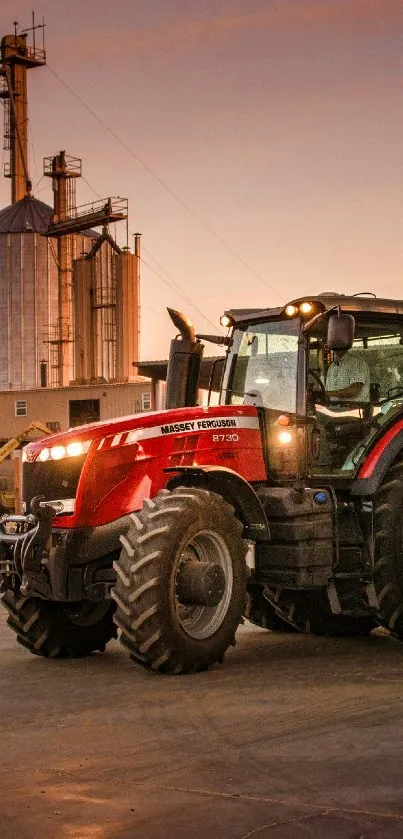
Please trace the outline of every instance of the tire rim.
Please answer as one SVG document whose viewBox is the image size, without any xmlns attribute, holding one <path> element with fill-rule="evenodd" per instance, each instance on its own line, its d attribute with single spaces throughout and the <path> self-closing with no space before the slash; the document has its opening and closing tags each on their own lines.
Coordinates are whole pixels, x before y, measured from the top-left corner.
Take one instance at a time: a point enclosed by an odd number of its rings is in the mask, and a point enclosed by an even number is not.
<svg viewBox="0 0 403 839">
<path fill-rule="evenodd" d="M 233 584 L 233 571 L 230 551 L 224 539 L 215 532 L 204 530 L 196 534 L 186 545 L 179 559 L 175 577 L 175 583 L 181 565 L 189 559 L 218 563 L 223 570 L 225 577 L 225 587 L 223 596 L 217 606 L 203 606 L 199 605 L 191 606 L 181 604 L 176 594 L 176 607 L 178 619 L 183 630 L 193 639 L 202 640 L 209 638 L 217 631 L 226 617 L 232 596 Z"/>
</svg>

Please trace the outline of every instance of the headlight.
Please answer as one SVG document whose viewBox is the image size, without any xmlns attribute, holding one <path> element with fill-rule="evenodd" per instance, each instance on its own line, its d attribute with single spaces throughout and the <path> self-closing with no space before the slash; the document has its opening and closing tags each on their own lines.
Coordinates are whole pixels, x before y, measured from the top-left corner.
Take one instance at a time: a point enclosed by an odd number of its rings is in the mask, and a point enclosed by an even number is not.
<svg viewBox="0 0 403 839">
<path fill-rule="evenodd" d="M 304 301 L 298 305 L 290 303 L 285 307 L 284 312 L 287 317 L 295 317 L 298 313 L 303 316 L 307 316 L 314 312 L 314 304 L 308 301 Z"/>
<path fill-rule="evenodd" d="M 66 452 L 68 456 L 77 456 L 83 454 L 87 449 L 88 451 L 88 446 L 85 450 L 84 444 L 80 442 L 73 442 L 68 444 L 66 448 Z"/>
<path fill-rule="evenodd" d="M 46 447 L 39 452 L 37 459 L 42 462 L 46 462 L 50 459 L 57 461 L 69 457 L 76 457 L 84 454 L 88 452 L 92 441 L 88 440 L 83 442 L 79 441 L 73 441 L 65 446 L 66 445 L 56 445 L 50 448 L 50 449 Z"/>
<path fill-rule="evenodd" d="M 53 460 L 59 460 L 66 456 L 66 451 L 65 447 L 61 445 L 56 445 L 58 446 L 53 446 L 50 451 L 50 455 Z"/>
</svg>

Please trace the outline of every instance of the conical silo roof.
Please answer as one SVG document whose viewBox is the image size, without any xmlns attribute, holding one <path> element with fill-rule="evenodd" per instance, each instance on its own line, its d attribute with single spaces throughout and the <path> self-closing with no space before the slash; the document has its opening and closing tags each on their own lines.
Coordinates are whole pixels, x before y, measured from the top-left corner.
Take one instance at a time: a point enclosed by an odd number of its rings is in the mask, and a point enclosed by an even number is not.
<svg viewBox="0 0 403 839">
<path fill-rule="evenodd" d="M 53 215 L 53 209 L 45 203 L 33 197 L 25 196 L 24 198 L 0 210 L 0 234 L 14 233 L 33 232 L 41 234 L 46 234 Z M 91 229 L 81 231 L 81 235 L 93 239 L 97 239 L 100 234 Z"/>
<path fill-rule="evenodd" d="M 33 232 L 43 234 L 47 232 L 48 228 L 53 212 L 52 208 L 48 205 L 33 197 L 25 196 L 25 197 L 1 210 L 0 211 L 0 234 L 14 233 Z"/>
</svg>

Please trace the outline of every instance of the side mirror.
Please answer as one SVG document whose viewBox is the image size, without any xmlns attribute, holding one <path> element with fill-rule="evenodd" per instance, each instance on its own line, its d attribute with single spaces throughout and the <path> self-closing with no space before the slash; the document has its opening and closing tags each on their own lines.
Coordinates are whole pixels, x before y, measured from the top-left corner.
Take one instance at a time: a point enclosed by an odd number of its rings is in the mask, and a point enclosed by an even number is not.
<svg viewBox="0 0 403 839">
<path fill-rule="evenodd" d="M 328 321 L 327 336 L 327 347 L 332 350 L 343 349 L 345 350 L 350 349 L 353 344 L 355 328 L 355 320 L 353 316 L 346 313 L 339 312 L 331 314 Z"/>
</svg>

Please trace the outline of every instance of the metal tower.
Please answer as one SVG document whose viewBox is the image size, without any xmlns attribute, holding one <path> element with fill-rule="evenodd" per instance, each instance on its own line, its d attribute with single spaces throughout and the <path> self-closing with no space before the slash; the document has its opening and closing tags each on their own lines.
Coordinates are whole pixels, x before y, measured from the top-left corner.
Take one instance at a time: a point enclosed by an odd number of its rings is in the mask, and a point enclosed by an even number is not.
<svg viewBox="0 0 403 839">
<path fill-rule="evenodd" d="M 18 23 L 14 23 L 15 30 L 14 35 L 7 35 L 2 38 L 0 52 L 1 63 L 0 72 L 0 98 L 4 99 L 4 148 L 9 151 L 9 161 L 5 163 L 4 176 L 12 179 L 12 204 L 31 193 L 31 184 L 28 167 L 28 122 L 27 99 L 27 70 L 46 64 L 46 55 L 44 45 L 44 23 L 36 25 L 33 13 L 32 18 L 32 27 L 23 31 L 18 34 Z M 37 30 L 42 30 L 42 48 L 37 48 L 35 38 Z M 27 38 L 28 32 L 32 32 L 33 40 L 33 46 L 27 45 Z"/>
<path fill-rule="evenodd" d="M 73 356 L 72 343 L 74 339 L 73 294 L 72 276 L 73 270 L 73 235 L 101 225 L 106 226 L 111 222 L 127 219 L 127 199 L 110 198 L 88 205 L 76 207 L 76 179 L 82 176 L 82 167 L 80 159 L 60 151 L 58 155 L 44 158 L 44 175 L 52 178 L 54 198 L 54 215 L 47 232 L 50 241 L 56 238 L 57 246 L 58 288 L 58 320 L 56 324 L 51 324 L 46 340 L 51 345 L 51 383 L 58 386 L 67 386 L 70 380 Z M 110 245 L 113 240 L 105 234 L 100 241 L 108 240 Z"/>
</svg>

